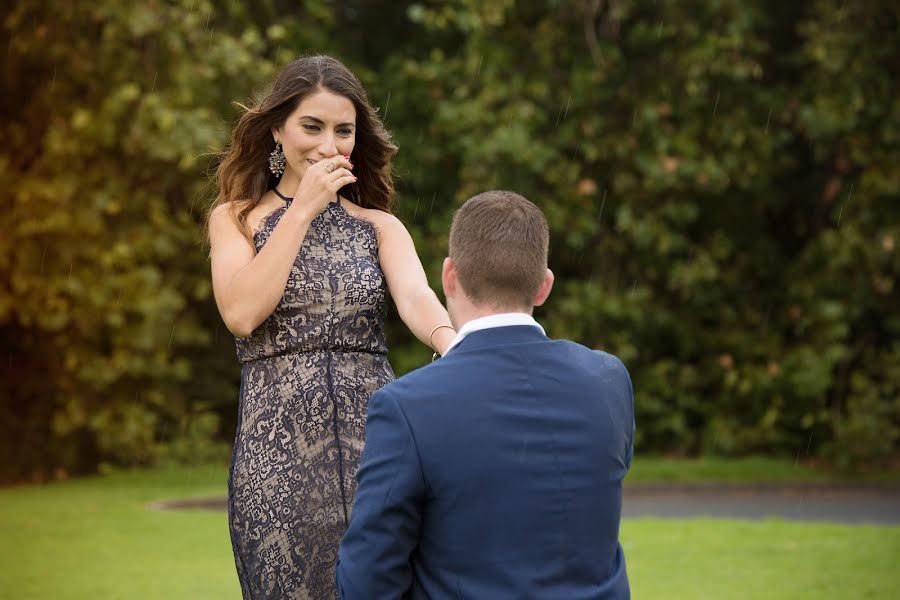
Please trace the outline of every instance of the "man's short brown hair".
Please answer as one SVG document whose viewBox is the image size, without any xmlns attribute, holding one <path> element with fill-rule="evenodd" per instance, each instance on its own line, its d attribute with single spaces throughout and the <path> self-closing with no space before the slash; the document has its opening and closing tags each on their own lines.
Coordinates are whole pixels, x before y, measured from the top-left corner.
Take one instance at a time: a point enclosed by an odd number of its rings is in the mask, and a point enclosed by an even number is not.
<svg viewBox="0 0 900 600">
<path fill-rule="evenodd" d="M 451 227 L 449 242 L 449 255 L 455 266 L 459 281 L 469 299 L 475 304 L 502 309 L 531 309 L 536 295 L 544 279 L 547 267 L 549 236 L 547 221 L 539 208 L 519 194 L 509 191 L 488 191 L 472 197 L 456 212 Z"/>
</svg>

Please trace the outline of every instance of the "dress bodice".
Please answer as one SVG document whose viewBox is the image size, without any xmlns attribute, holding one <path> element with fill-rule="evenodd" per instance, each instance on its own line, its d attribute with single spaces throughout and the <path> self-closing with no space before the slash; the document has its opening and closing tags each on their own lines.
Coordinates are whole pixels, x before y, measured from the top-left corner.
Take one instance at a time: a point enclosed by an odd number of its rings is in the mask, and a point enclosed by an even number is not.
<svg viewBox="0 0 900 600">
<path fill-rule="evenodd" d="M 366 352 L 387 354 L 384 332 L 386 285 L 379 263 L 377 230 L 372 222 L 351 215 L 338 201 L 329 204 L 310 224 L 285 286 L 284 294 L 275 310 L 249 337 L 236 339 L 238 359 L 243 363 L 285 354 L 303 352 Z M 286 210 L 287 205 L 270 212 L 263 220 L 254 235 L 254 243 L 258 252 L 263 247 Z"/>
</svg>

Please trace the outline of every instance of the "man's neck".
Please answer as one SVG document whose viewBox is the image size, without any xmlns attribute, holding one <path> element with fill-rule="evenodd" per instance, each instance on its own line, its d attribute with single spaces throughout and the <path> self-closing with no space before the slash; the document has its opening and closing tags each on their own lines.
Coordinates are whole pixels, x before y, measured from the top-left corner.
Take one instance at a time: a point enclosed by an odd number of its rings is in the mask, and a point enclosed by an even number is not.
<svg viewBox="0 0 900 600">
<path fill-rule="evenodd" d="M 481 330 L 514 326 L 535 326 L 544 334 L 543 328 L 533 318 L 529 313 L 516 311 L 508 312 L 499 312 L 493 311 L 479 311 L 480 316 L 474 316 L 458 325 L 459 329 L 456 336 L 449 346 L 445 351 L 445 355 L 471 333 Z"/>
<path fill-rule="evenodd" d="M 510 308 L 486 307 L 478 307 L 472 306 L 468 310 L 460 311 L 455 315 L 454 324 L 455 328 L 459 331 L 469 322 L 481 318 L 497 315 L 514 313 L 525 314 L 531 316 L 533 312 L 533 307 L 529 309 L 523 309 L 522 307 Z"/>
</svg>

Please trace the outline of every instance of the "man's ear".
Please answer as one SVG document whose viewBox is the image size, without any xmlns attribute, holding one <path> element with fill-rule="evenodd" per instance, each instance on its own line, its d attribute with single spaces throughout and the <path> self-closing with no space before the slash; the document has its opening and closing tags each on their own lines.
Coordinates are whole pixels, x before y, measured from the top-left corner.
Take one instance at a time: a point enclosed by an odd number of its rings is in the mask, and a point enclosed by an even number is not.
<svg viewBox="0 0 900 600">
<path fill-rule="evenodd" d="M 544 279 L 534 297 L 534 306 L 540 306 L 545 302 L 551 291 L 554 281 L 554 274 L 548 267 L 544 276 Z"/>
<path fill-rule="evenodd" d="M 456 295 L 458 287 L 458 279 L 455 265 L 450 257 L 446 257 L 443 262 L 441 278 L 444 296 L 449 298 Z"/>
</svg>

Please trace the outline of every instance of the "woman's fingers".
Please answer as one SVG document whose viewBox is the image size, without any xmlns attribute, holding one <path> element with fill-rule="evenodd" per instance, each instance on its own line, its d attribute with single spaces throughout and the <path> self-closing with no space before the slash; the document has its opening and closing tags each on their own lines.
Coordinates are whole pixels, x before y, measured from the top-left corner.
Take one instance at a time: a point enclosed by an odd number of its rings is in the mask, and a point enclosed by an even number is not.
<svg viewBox="0 0 900 600">
<path fill-rule="evenodd" d="M 316 163 L 316 166 L 321 165 L 327 173 L 333 173 L 339 169 L 344 169 L 351 170 L 353 166 L 350 160 L 344 156 L 338 155 L 333 157 L 321 160 Z"/>
<path fill-rule="evenodd" d="M 352 172 L 352 163 L 347 157 L 340 155 L 320 160 L 309 167 L 300 182 L 295 197 L 302 197 L 323 207 L 333 200 L 333 195 L 345 186 L 354 183 L 357 179 Z"/>
<path fill-rule="evenodd" d="M 348 156 L 339 155 L 332 158 L 338 168 L 344 168 L 352 171 L 353 166 Z"/>
<path fill-rule="evenodd" d="M 356 176 L 348 169 L 344 168 L 339 168 L 332 173 L 331 186 L 334 192 L 344 186 L 352 183 L 357 180 Z"/>
<path fill-rule="evenodd" d="M 355 177 L 355 176 L 349 169 L 345 168 L 339 168 L 332 172 L 331 176 L 329 179 L 333 180 L 344 177 L 348 176 Z"/>
</svg>

